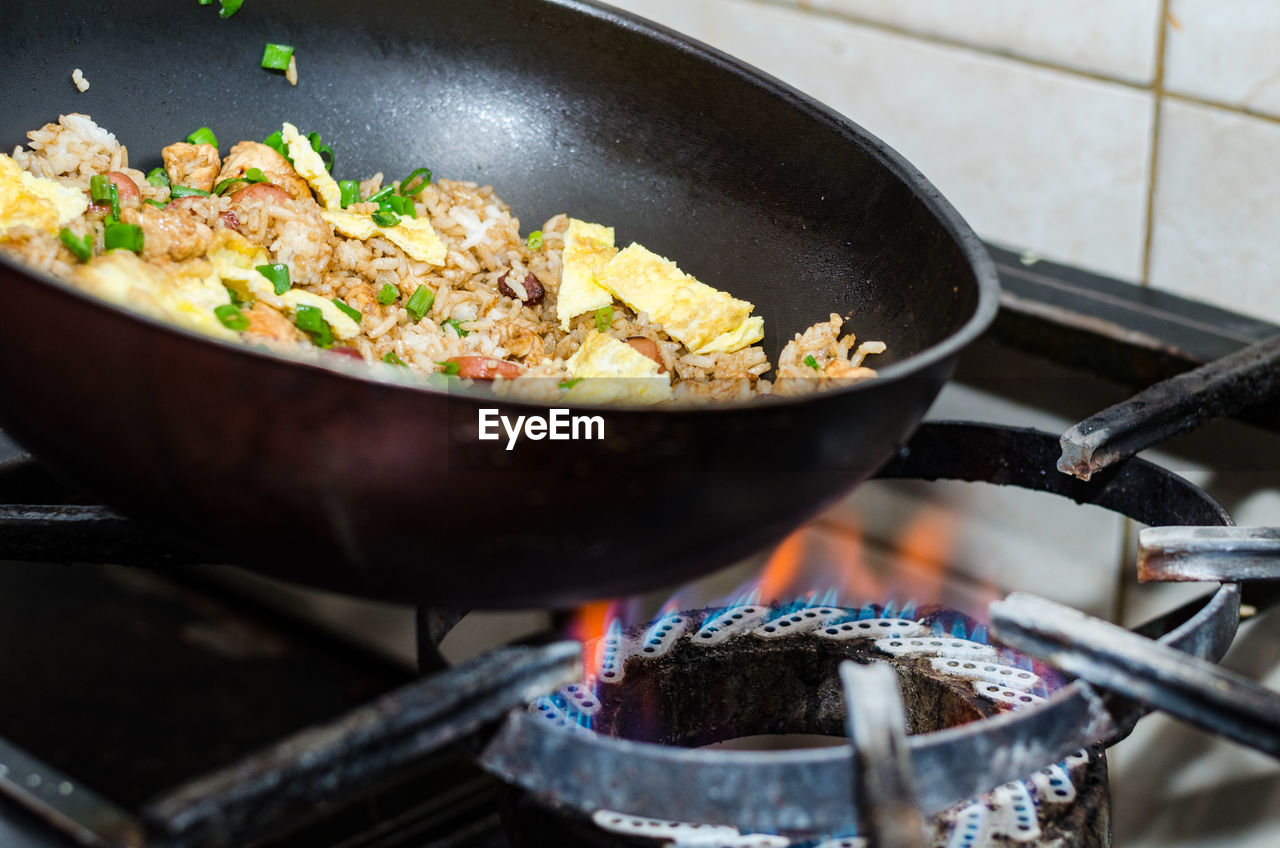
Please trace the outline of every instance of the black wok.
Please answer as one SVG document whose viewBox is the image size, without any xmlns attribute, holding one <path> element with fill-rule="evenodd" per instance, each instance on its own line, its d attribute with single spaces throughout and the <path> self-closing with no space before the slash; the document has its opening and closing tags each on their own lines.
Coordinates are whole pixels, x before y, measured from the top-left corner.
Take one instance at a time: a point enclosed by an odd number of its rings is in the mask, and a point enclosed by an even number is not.
<svg viewBox="0 0 1280 848">
<path fill-rule="evenodd" d="M 63 111 L 88 112 L 129 146 L 135 168 L 157 165 L 159 148 L 206 124 L 225 142 L 265 136 L 286 120 L 319 133 L 337 152 L 336 176 L 355 177 L 381 170 L 393 177 L 427 164 L 440 176 L 491 182 L 521 217 L 525 233 L 558 211 L 617 226 L 620 242 L 639 241 L 704 280 L 754 302 L 765 319 L 770 358 L 795 332 L 838 311 L 861 338 L 887 341 L 877 381 L 803 399 L 681 410 L 609 410 L 604 441 L 524 442 L 514 451 L 473 439 L 478 408 L 497 405 L 483 393 L 463 396 L 230 346 L 128 314 L 7 263 L 0 263 L 0 424 L 24 445 L 109 504 L 188 540 L 204 558 L 238 562 L 275 576 L 369 596 L 439 605 L 511 606 L 561 604 L 688 579 L 775 541 L 872 472 L 909 435 L 950 373 L 956 353 L 986 327 L 997 307 L 995 274 L 974 234 L 914 168 L 860 128 L 769 77 L 658 27 L 591 3 L 524 0 L 414 1 L 251 0 L 229 21 L 193 0 L 135 0 L 71 4 L 19 0 L 5 4 L 0 139 L 8 147 Z M 257 67 L 266 40 L 295 45 L 302 82 L 296 87 Z M 79 95 L 68 78 L 81 67 L 93 86 Z M 539 408 L 503 403 L 505 414 L 537 413 Z"/>
</svg>

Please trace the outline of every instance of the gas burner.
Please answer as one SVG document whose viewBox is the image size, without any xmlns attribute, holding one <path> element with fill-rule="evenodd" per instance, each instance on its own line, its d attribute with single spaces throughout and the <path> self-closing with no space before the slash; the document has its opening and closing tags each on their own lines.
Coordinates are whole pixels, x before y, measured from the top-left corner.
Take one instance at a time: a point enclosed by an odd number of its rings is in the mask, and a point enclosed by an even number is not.
<svg viewBox="0 0 1280 848">
<path fill-rule="evenodd" d="M 836 606 L 796 602 L 788 604 L 742 603 L 720 608 L 674 612 L 646 624 L 624 629 L 614 621 L 608 633 L 585 648 L 596 674 L 531 703 L 530 712 L 560 729 L 688 748 L 765 734 L 842 735 L 846 712 L 838 671 L 841 662 L 886 662 L 896 671 L 909 733 L 926 733 L 1036 707 L 1064 684 L 1060 676 L 1022 655 L 986 643 L 984 626 L 943 608 L 897 610 L 893 605 Z M 1103 749 L 1079 750 L 1056 764 L 931 817 L 928 844 L 940 848 L 976 848 L 1006 839 L 1029 844 L 1089 846 L 1106 844 L 1110 813 Z M 703 846 L 762 848 L 859 846 L 863 840 L 852 834 L 823 837 L 744 832 L 732 826 L 661 820 L 600 809 L 588 817 L 523 799 L 509 804 L 508 831 L 515 845 L 564 844 Z"/>
<path fill-rule="evenodd" d="M 727 751 L 694 747 L 752 734 L 814 732 L 838 736 L 849 704 L 833 673 L 840 661 L 888 664 L 894 671 L 888 695 L 905 694 L 905 727 L 882 721 L 878 728 L 900 735 L 898 772 L 917 776 L 909 790 L 899 786 L 880 800 L 901 800 L 933 821 L 935 837 L 982 839 L 983 828 L 1000 828 L 998 813 L 1020 784 L 1037 799 L 1037 772 L 1055 763 L 1062 772 L 1041 776 L 1068 782 L 1079 800 L 1101 784 L 1102 758 L 1071 768 L 1072 753 L 1117 741 L 1148 711 L 1133 700 L 1099 693 L 1080 680 L 1060 684 L 1049 671 L 984 643 L 972 623 L 934 609 L 922 615 L 811 604 L 785 609 L 749 602 L 727 609 L 669 614 L 644 628 L 607 633 L 601 644 L 597 678 L 541 703 L 545 709 L 511 714 L 479 758 L 483 768 L 530 794 L 515 812 L 541 805 L 602 833 L 589 817 L 601 810 L 626 812 L 622 818 L 699 823 L 732 828 L 740 834 L 802 836 L 869 833 L 865 816 L 883 806 L 854 801 L 872 785 L 859 745 L 784 751 Z M 979 481 L 1043 491 L 1103 507 L 1152 526 L 1230 524 L 1219 505 L 1181 478 L 1141 460 L 1129 460 L 1088 482 L 1048 472 L 1059 454 L 1058 438 L 1033 431 L 974 424 L 925 424 L 880 477 Z M 1142 627 L 1143 635 L 1199 658 L 1218 659 L 1230 643 L 1238 620 L 1239 588 L 1225 583 L 1212 596 Z M 1071 805 L 1074 840 L 1106 832 L 1106 806 L 1095 798 Z M 1034 673 L 1044 685 L 1015 686 L 1020 672 Z M 1053 821 L 1040 822 L 1040 813 L 1055 806 L 1043 799 L 1034 826 L 1046 834 Z M 859 713 L 855 690 L 848 719 Z"/>
</svg>

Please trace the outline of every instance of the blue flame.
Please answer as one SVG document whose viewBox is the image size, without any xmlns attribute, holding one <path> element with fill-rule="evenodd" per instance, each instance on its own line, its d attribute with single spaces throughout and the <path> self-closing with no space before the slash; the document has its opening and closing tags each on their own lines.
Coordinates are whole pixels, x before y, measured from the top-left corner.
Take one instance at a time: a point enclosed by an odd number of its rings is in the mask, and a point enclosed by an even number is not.
<svg viewBox="0 0 1280 848">
<path fill-rule="evenodd" d="M 893 600 L 887 600 L 884 605 L 880 617 L 887 618 L 892 618 L 896 617 L 896 608 Z"/>
<path fill-rule="evenodd" d="M 960 618 L 956 618 L 950 629 L 950 635 L 959 639 L 967 639 L 967 629 L 964 620 Z"/>
<path fill-rule="evenodd" d="M 899 617 L 906 619 L 915 619 L 917 615 L 917 607 L 915 602 L 909 599 L 904 605 L 902 609 L 899 613 Z"/>
</svg>

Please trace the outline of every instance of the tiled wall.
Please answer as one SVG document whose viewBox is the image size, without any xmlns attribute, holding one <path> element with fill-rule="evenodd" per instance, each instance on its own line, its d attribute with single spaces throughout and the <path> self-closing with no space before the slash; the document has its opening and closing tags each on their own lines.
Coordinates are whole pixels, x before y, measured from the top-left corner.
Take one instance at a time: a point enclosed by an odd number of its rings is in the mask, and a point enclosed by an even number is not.
<svg viewBox="0 0 1280 848">
<path fill-rule="evenodd" d="M 1280 321 L 1280 47 L 1280 3 L 1273 0 L 890 0 L 612 0 L 614 4 L 682 31 L 755 65 L 828 104 L 896 147 L 932 179 L 980 233 L 990 240 L 1136 282 L 1155 286 Z"/>
</svg>

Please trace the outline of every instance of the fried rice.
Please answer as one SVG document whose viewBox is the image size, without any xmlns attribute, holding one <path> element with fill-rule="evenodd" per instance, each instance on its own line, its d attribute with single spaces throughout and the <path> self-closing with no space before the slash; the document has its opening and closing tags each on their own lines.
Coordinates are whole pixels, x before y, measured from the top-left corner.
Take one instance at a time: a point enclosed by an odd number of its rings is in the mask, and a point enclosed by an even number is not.
<svg viewBox="0 0 1280 848">
<path fill-rule="evenodd" d="M 367 238 L 345 237 L 322 214 L 322 205 L 288 159 L 256 142 L 241 142 L 221 156 L 215 146 L 179 142 L 164 149 L 165 179 L 155 179 L 130 166 L 128 149 L 86 115 L 69 114 L 28 134 L 28 146 L 15 149 L 11 158 L 26 173 L 89 194 L 93 177 L 108 174 L 118 193 L 118 212 L 100 202 L 58 227 L 9 223 L 0 199 L 0 252 L 96 294 L 104 288 L 87 284 L 86 270 L 121 250 L 106 251 L 104 225 L 115 220 L 141 230 L 140 259 L 170 280 L 208 274 L 210 259 L 220 249 L 246 242 L 259 258 L 286 266 L 291 289 L 344 305 L 359 326 L 348 338 L 317 338 L 275 299 L 233 292 L 236 338 L 288 354 L 326 346 L 324 356 L 343 355 L 381 368 L 402 366 L 419 376 L 490 382 L 496 393 L 555 403 L 574 382 L 569 361 L 591 334 L 601 331 L 651 359 L 670 382 L 669 402 L 740 401 L 766 395 L 793 396 L 876 376 L 863 360 L 886 349 L 881 342 L 858 343 L 835 313 L 787 341 L 774 368 L 758 343 L 731 352 L 695 353 L 650 317 L 615 298 L 611 309 L 577 315 L 562 329 L 557 307 L 568 214 L 558 214 L 540 225 L 541 239 L 521 236 L 519 220 L 491 186 L 446 179 L 433 180 L 410 198 L 417 219 L 428 221 L 445 249 L 442 264 L 416 259 L 381 230 Z M 360 182 L 359 198 L 370 198 L 388 186 L 399 192 L 405 186 L 378 173 Z M 218 195 L 216 184 L 256 167 L 266 179 Z M 433 295 L 425 315 L 410 302 L 424 287 Z M 357 199 L 346 211 L 371 216 L 380 207 Z M 68 245 L 67 233 L 89 247 L 88 263 Z M 174 185 L 200 191 L 178 198 Z M 148 312 L 129 296 L 115 300 Z M 174 317 L 160 308 L 157 317 Z"/>
</svg>

